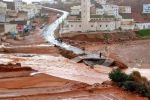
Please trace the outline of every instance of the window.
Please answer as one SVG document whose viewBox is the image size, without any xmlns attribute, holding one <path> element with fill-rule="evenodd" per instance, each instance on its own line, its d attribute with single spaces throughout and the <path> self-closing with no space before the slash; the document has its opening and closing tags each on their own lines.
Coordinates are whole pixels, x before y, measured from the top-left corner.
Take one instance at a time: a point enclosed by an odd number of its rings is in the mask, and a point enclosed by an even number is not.
<svg viewBox="0 0 150 100">
<path fill-rule="evenodd" d="M 81 25 L 78 26 L 81 27 Z"/>
<path fill-rule="evenodd" d="M 73 25 L 70 26 L 73 27 Z"/>
<path fill-rule="evenodd" d="M 102 25 L 99 26 L 102 27 Z"/>
<path fill-rule="evenodd" d="M 108 25 L 105 26 L 108 27 Z"/>
<path fill-rule="evenodd" d="M 90 26 L 93 27 L 93 25 Z"/>
</svg>

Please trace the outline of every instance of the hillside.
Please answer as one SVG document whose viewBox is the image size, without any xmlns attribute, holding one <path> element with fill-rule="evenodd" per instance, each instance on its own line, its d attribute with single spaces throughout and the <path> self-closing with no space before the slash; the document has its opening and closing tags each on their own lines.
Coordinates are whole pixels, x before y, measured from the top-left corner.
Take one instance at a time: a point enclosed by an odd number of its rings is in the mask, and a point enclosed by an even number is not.
<svg viewBox="0 0 150 100">
<path fill-rule="evenodd" d="M 122 6 L 131 6 L 132 8 L 132 17 L 135 18 L 136 21 L 143 21 L 150 22 L 150 14 L 142 14 L 143 8 L 143 4 L 150 4 L 150 0 L 110 0 L 107 2 L 115 4 Z"/>
</svg>

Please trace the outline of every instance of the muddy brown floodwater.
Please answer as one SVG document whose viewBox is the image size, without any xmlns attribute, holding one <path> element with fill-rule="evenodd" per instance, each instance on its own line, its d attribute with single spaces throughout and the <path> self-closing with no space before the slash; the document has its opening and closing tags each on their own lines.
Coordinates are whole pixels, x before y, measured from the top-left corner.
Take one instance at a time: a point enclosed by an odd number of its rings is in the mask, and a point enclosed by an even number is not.
<svg viewBox="0 0 150 100">
<path fill-rule="evenodd" d="M 12 98 L 15 100 L 21 99 L 30 100 L 37 100 L 37 98 L 40 100 L 96 100 L 133 100 L 134 97 L 137 100 L 147 100 L 147 98 L 141 97 L 137 95 L 127 92 L 124 91 L 114 86 L 109 85 L 101 85 L 102 82 L 109 80 L 108 78 L 108 74 L 111 70 L 111 69 L 103 67 L 97 66 L 97 69 L 91 69 L 87 66 L 83 64 L 78 64 L 60 56 L 56 57 L 49 55 L 34 54 L 30 55 L 24 54 L 0 54 L 1 60 L 0 58 L 0 63 L 4 64 L 11 63 L 19 63 L 23 66 L 27 66 L 35 70 L 38 70 L 38 72 L 32 73 L 31 76 L 22 77 L 18 77 L 2 79 L 0 81 L 0 100 L 12 100 Z M 50 99 L 45 99 L 48 98 Z"/>
</svg>

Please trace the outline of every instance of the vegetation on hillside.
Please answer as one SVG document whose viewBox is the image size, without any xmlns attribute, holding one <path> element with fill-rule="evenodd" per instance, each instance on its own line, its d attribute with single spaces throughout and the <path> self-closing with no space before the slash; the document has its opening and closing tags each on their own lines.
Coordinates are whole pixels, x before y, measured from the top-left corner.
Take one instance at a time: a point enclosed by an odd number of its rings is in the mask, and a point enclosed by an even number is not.
<svg viewBox="0 0 150 100">
<path fill-rule="evenodd" d="M 150 36 L 150 29 L 145 29 L 138 31 L 137 34 L 138 35 L 142 37 L 146 36 Z"/>
<path fill-rule="evenodd" d="M 136 93 L 142 96 L 148 97 L 150 100 L 150 82 L 147 80 L 148 79 L 142 76 L 141 75 L 138 71 L 134 71 L 130 74 L 128 75 L 120 70 L 121 69 L 116 69 L 114 70 L 113 71 L 109 73 L 109 77 L 113 82 L 117 83 L 118 86 L 128 91 Z"/>
</svg>

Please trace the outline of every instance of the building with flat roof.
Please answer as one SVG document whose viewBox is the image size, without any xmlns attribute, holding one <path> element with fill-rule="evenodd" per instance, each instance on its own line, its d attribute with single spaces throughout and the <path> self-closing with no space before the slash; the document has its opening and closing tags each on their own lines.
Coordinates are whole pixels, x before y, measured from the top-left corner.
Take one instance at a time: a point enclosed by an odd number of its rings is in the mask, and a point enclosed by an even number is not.
<svg viewBox="0 0 150 100">
<path fill-rule="evenodd" d="M 6 21 L 6 17 L 7 5 L 6 3 L 0 2 L 0 22 L 5 22 Z"/>
<path fill-rule="evenodd" d="M 65 22 L 64 21 L 63 28 L 61 30 L 62 33 L 71 32 L 87 32 L 104 31 L 110 31 L 122 29 L 125 30 L 133 30 L 135 25 L 134 24 L 134 19 L 130 18 L 123 19 L 123 15 L 122 17 L 119 13 L 119 6 L 110 4 L 107 4 L 103 5 L 92 1 L 95 5 L 96 11 L 96 13 L 95 14 L 91 14 L 91 9 L 89 8 L 93 7 L 93 4 L 92 4 L 91 5 L 91 0 L 81 0 L 81 13 L 74 15 L 70 14 Z M 97 11 L 97 9 L 100 9 L 100 11 Z"/>
</svg>

